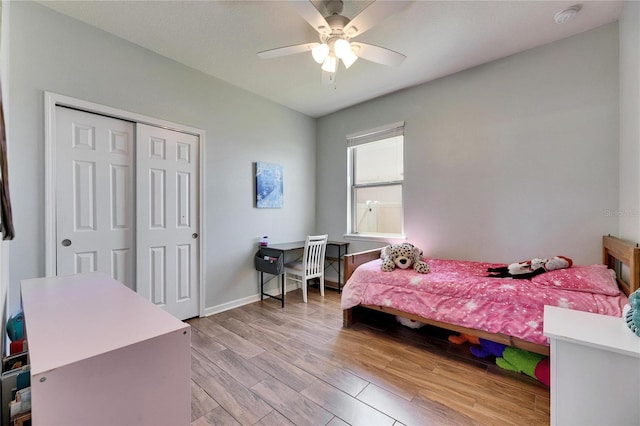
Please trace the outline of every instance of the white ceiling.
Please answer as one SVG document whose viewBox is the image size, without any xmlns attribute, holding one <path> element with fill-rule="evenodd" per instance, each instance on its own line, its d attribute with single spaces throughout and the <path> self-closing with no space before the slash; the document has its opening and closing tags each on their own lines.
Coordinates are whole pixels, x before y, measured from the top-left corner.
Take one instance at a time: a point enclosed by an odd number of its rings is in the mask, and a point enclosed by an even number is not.
<svg viewBox="0 0 640 426">
<path fill-rule="evenodd" d="M 355 40 L 385 47 L 402 53 L 408 57 L 400 67 L 389 67 L 359 59 L 348 71 L 341 67 L 338 72 L 335 87 L 321 84 L 320 66 L 306 53 L 266 60 L 258 59 L 257 52 L 283 46 L 319 41 L 316 31 L 300 17 L 288 1 L 41 1 L 43 5 L 116 35 L 157 53 L 313 117 L 318 117 L 376 97 L 416 85 L 484 63 L 576 34 L 617 20 L 622 10 L 623 1 L 581 1 L 582 9 L 575 19 L 561 25 L 555 24 L 553 18 L 555 13 L 579 1 L 404 1 L 405 7 L 360 36 Z M 344 15 L 351 19 L 371 1 L 345 1 Z"/>
</svg>

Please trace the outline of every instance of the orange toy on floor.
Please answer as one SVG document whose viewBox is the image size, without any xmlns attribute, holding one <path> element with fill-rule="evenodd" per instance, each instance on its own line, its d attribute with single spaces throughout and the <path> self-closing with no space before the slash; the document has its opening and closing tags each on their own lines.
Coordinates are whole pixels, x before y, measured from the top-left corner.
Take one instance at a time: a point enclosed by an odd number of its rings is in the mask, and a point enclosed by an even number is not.
<svg viewBox="0 0 640 426">
<path fill-rule="evenodd" d="M 458 336 L 452 335 L 449 336 L 448 339 L 451 343 L 458 344 L 462 344 L 466 342 L 477 345 L 479 344 L 479 337 L 470 335 L 462 333 Z"/>
</svg>

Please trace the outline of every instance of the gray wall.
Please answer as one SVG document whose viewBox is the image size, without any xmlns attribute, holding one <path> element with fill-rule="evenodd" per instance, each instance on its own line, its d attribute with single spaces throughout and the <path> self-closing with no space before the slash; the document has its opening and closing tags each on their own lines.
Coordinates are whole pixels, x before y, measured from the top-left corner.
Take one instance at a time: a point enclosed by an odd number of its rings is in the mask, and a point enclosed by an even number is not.
<svg viewBox="0 0 640 426">
<path fill-rule="evenodd" d="M 258 288 L 252 258 L 260 236 L 268 234 L 272 241 L 288 241 L 313 231 L 315 220 L 315 120 L 227 84 L 32 2 L 11 2 L 9 81 L 11 100 L 8 125 L 12 131 L 9 150 L 12 197 L 17 238 L 11 244 L 10 302 L 9 313 L 14 312 L 19 301 L 19 279 L 44 276 L 44 164 L 43 91 L 49 91 L 153 117 L 204 129 L 206 133 L 206 232 L 204 236 L 207 252 L 206 307 L 212 307 L 256 295 Z M 276 162 L 284 166 L 285 208 L 266 210 L 253 208 L 253 165 L 255 161 Z"/>
<path fill-rule="evenodd" d="M 607 211 L 639 208 L 638 177 L 640 130 L 638 126 L 640 60 L 637 53 L 640 44 L 638 3 L 627 3 L 620 22 L 620 92 L 618 96 L 618 32 L 614 24 L 348 109 L 315 121 L 33 3 L 10 2 L 11 38 L 9 83 L 11 104 L 8 113 L 10 170 L 17 236 L 10 244 L 10 314 L 17 308 L 19 280 L 44 275 L 44 166 L 43 90 L 50 91 L 204 129 L 207 133 L 206 231 L 207 259 L 206 306 L 214 307 L 255 296 L 257 285 L 251 259 L 258 237 L 267 233 L 273 242 L 296 239 L 308 232 L 329 232 L 331 238 L 341 238 L 346 229 L 346 134 L 400 120 L 406 121 L 407 233 L 409 240 L 424 248 L 428 255 L 502 261 L 562 253 L 584 263 L 600 261 L 600 234 L 621 232 L 627 238 L 640 240 L 637 217 L 612 217 Z M 277 162 L 285 167 L 285 208 L 278 210 L 253 209 L 251 163 L 258 160 Z M 351 250 L 383 245 L 354 242 Z M 621 146 L 618 150 L 618 107 L 620 111 Z"/>
<path fill-rule="evenodd" d="M 428 256 L 506 262 L 536 257 L 563 254 L 580 263 L 597 263 L 601 257 L 601 235 L 618 233 L 618 217 L 609 213 L 619 207 L 618 177 L 619 157 L 618 134 L 619 82 L 618 59 L 618 27 L 615 23 L 576 36 L 499 60 L 404 91 L 381 98 L 320 118 L 317 125 L 318 210 L 316 228 L 337 239 L 346 232 L 346 156 L 345 135 L 401 120 L 405 121 L 405 230 L 409 241 L 421 247 Z M 383 244 L 357 242 L 352 245 L 353 251 Z"/>
<path fill-rule="evenodd" d="M 620 208 L 618 212 L 620 219 L 620 236 L 630 240 L 640 242 L 640 1 L 626 2 L 619 22 L 620 32 Z"/>
</svg>

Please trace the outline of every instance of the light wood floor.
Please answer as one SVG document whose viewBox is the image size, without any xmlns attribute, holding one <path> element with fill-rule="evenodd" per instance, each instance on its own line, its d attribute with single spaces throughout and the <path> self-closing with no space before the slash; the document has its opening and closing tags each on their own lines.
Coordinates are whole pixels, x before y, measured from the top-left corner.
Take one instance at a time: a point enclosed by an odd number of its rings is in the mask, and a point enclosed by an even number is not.
<svg viewBox="0 0 640 426">
<path fill-rule="evenodd" d="M 447 333 L 436 329 L 411 330 L 385 318 L 378 318 L 343 329 L 339 293 L 328 289 L 323 300 L 316 289 L 309 288 L 309 304 L 302 303 L 300 290 L 288 293 L 285 308 L 281 310 L 279 301 L 269 299 L 208 317 L 188 321 L 192 328 L 192 425 L 368 425 L 539 425 L 549 424 L 549 389 L 527 376 L 500 369 L 490 360 L 473 358 L 466 345 L 453 345 L 446 341 Z"/>
</svg>

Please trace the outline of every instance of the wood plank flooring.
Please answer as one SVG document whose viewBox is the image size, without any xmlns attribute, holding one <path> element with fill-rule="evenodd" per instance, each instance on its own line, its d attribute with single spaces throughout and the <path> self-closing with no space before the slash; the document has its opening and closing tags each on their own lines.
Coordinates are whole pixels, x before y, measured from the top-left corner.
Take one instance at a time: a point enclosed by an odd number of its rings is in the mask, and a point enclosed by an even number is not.
<svg viewBox="0 0 640 426">
<path fill-rule="evenodd" d="M 277 300 L 269 299 L 208 317 L 189 320 L 192 330 L 192 425 L 328 425 L 407 426 L 416 425 L 549 425 L 549 390 L 534 379 L 498 368 L 493 361 L 472 357 L 467 345 L 452 345 L 447 340 L 448 332 L 434 328 L 414 330 L 402 326 L 383 314 L 347 329 L 343 328 L 339 293 L 328 289 L 322 299 L 317 289 L 309 288 L 309 303 L 303 304 L 300 290 L 288 293 L 284 310 Z"/>
</svg>

